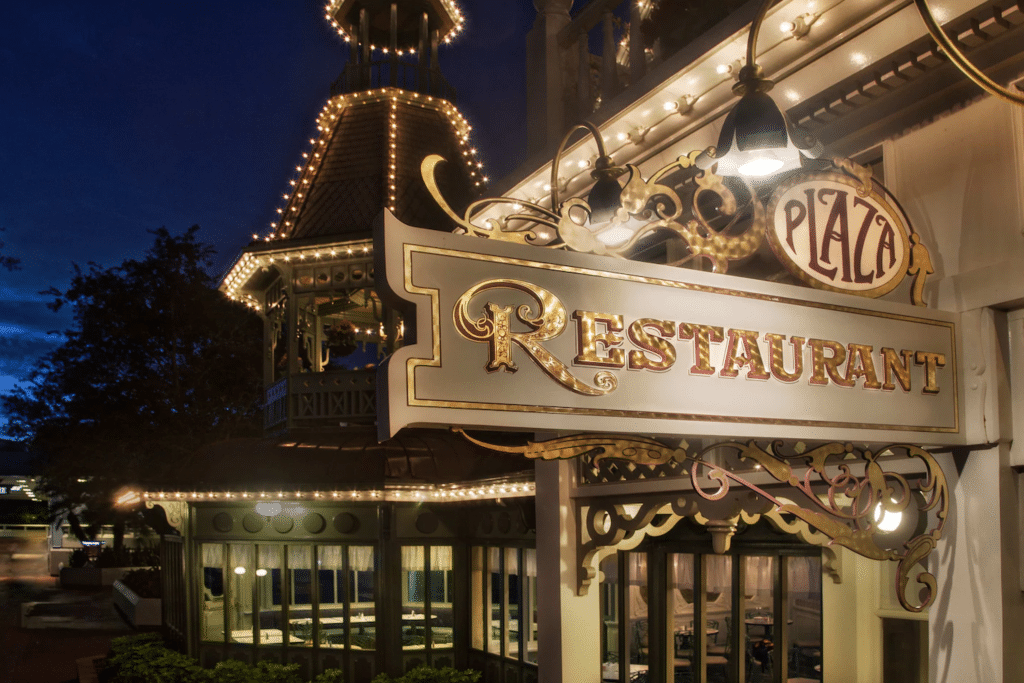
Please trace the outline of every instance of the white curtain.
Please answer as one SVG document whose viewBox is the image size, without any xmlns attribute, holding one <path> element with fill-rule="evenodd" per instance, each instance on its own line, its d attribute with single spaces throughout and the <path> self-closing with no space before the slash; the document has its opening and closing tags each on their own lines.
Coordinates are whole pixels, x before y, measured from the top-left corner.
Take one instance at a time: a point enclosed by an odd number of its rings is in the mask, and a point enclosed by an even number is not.
<svg viewBox="0 0 1024 683">
<path fill-rule="evenodd" d="M 258 569 L 266 573 L 262 576 L 256 573 L 257 589 L 261 611 L 273 608 L 273 570 L 281 568 L 282 560 L 282 546 L 260 545 L 258 553 Z"/>
<path fill-rule="evenodd" d="M 350 546 L 349 551 L 350 567 L 352 571 L 372 571 L 374 568 L 374 548 L 371 546 Z"/>
<path fill-rule="evenodd" d="M 731 592 L 732 580 L 731 557 L 716 555 L 708 555 L 706 558 L 706 591 L 709 593 L 727 593 Z"/>
<path fill-rule="evenodd" d="M 223 563 L 223 545 L 219 544 L 202 544 L 203 567 L 222 567 Z"/>
<path fill-rule="evenodd" d="M 635 584 L 641 584 L 646 585 L 647 579 L 647 557 L 646 553 L 629 553 L 629 567 L 630 583 Z"/>
<path fill-rule="evenodd" d="M 430 563 L 432 571 L 451 571 L 453 566 L 452 554 L 452 550 L 451 546 L 431 546 L 430 551 Z"/>
<path fill-rule="evenodd" d="M 789 558 L 789 587 L 791 592 L 805 594 L 821 594 L 821 558 L 805 556 L 798 556 Z"/>
<path fill-rule="evenodd" d="M 537 577 L 537 561 L 536 550 L 532 549 L 528 549 L 524 551 L 524 557 L 526 568 L 526 576 L 531 577 Z"/>
<path fill-rule="evenodd" d="M 507 548 L 505 554 L 506 561 L 505 566 L 506 573 L 509 575 L 519 575 L 519 568 L 518 549 L 512 548 Z"/>
<path fill-rule="evenodd" d="M 318 565 L 320 569 L 329 570 L 341 570 L 343 567 L 343 547 L 339 546 L 323 545 L 325 546 L 318 546 Z"/>
</svg>

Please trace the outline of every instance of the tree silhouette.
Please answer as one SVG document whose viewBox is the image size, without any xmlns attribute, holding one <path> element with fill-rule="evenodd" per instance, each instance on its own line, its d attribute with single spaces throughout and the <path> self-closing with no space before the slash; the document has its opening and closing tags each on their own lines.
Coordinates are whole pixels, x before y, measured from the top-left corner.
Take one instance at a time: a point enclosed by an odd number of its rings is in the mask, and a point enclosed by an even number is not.
<svg viewBox="0 0 1024 683">
<path fill-rule="evenodd" d="M 119 552 L 126 523 L 140 520 L 139 512 L 128 513 L 114 506 L 114 497 L 123 486 L 159 481 L 201 445 L 214 440 L 258 434 L 261 399 L 261 327 L 257 316 L 217 291 L 208 272 L 213 249 L 197 240 L 195 226 L 176 237 L 163 228 L 154 232 L 155 242 L 141 260 L 126 260 L 119 266 L 106 269 L 91 263 L 86 271 L 77 266 L 70 286 L 64 293 L 52 288 L 51 310 L 73 307 L 73 323 L 62 345 L 39 360 L 24 387 L 0 396 L 0 408 L 8 417 L 7 432 L 47 458 L 42 489 L 57 503 L 54 509 L 67 513 L 78 536 L 94 535 L 102 523 L 115 525 L 115 552 Z"/>
</svg>

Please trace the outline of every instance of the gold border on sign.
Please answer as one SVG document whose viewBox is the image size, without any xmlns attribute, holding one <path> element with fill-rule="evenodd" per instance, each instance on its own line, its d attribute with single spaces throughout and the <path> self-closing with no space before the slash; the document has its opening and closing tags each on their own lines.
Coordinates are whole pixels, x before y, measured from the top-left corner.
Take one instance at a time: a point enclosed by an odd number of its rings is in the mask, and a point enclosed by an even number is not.
<svg viewBox="0 0 1024 683">
<path fill-rule="evenodd" d="M 775 214 L 779 199 L 793 188 L 804 183 L 819 181 L 829 181 L 844 185 L 861 195 L 862 187 L 858 180 L 844 173 L 833 171 L 822 171 L 811 173 L 803 173 L 786 180 L 775 189 L 766 208 L 767 232 L 770 247 L 780 261 L 793 275 L 813 288 L 840 293 L 872 298 L 878 298 L 892 291 L 905 279 L 910 261 L 911 244 L 910 239 L 911 230 L 906 215 L 898 205 L 895 208 L 889 199 L 895 199 L 882 184 L 871 178 L 871 191 L 866 195 L 883 206 L 896 225 L 904 245 L 902 261 L 892 278 L 881 286 L 868 289 L 847 289 L 829 284 L 814 277 L 795 261 L 779 240 L 775 227 Z"/>
<path fill-rule="evenodd" d="M 929 433 L 959 433 L 959 396 L 957 347 L 954 323 L 904 315 L 765 294 L 658 278 L 585 268 L 422 245 L 405 243 L 403 247 L 405 281 L 404 286 L 409 293 L 429 296 L 431 300 L 431 358 L 411 358 L 407 360 L 407 398 L 409 406 L 439 408 L 604 417 L 616 417 L 735 424 L 758 424 L 813 427 L 843 427 L 859 429 L 898 430 Z M 416 253 L 582 275 L 748 299 L 928 325 L 947 329 L 950 335 L 954 427 L 932 427 L 798 419 L 768 418 L 646 411 L 453 401 L 418 398 L 415 387 L 415 369 L 422 366 L 441 367 L 439 289 L 413 285 L 412 256 Z"/>
</svg>

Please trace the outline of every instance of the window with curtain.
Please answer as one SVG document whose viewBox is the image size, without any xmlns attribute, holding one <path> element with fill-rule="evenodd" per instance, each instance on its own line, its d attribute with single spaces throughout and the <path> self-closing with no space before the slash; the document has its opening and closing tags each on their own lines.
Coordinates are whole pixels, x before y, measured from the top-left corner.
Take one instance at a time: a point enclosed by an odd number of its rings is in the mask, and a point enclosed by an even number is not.
<svg viewBox="0 0 1024 683">
<path fill-rule="evenodd" d="M 625 682 L 644 676 L 651 666 L 651 642 L 662 642 L 670 680 L 705 680 L 726 683 L 783 683 L 794 680 L 822 680 L 821 556 L 792 549 L 763 551 L 750 555 L 735 547 L 731 553 L 719 555 L 709 552 L 622 552 L 601 561 L 600 605 L 602 621 L 602 680 Z M 665 562 L 664 583 L 648 586 L 648 563 L 653 557 Z M 665 605 L 665 624 L 650 620 L 650 607 L 656 601 Z M 618 613 L 619 600 L 626 608 Z M 779 584 L 785 591 L 776 595 Z"/>
<path fill-rule="evenodd" d="M 450 589 L 452 568 L 452 546 L 415 546 L 402 546 L 402 577 L 403 585 L 402 640 L 404 651 L 430 648 L 451 648 L 453 644 L 453 619 L 451 605 Z"/>
<path fill-rule="evenodd" d="M 344 563 L 345 547 L 325 545 L 316 547 L 317 561 L 317 582 L 319 602 L 318 608 L 320 631 L 320 647 L 343 648 L 348 645 L 348 630 L 345 622 L 344 605 L 346 601 L 346 588 L 344 574 Z"/>
<path fill-rule="evenodd" d="M 201 640 L 205 642 L 229 642 L 268 646 L 276 646 L 374 649 L 376 640 L 375 593 L 375 555 L 373 546 L 252 544 L 201 544 L 202 566 Z M 435 564 L 441 572 L 451 570 L 450 547 L 447 553 L 439 551 Z"/>
<path fill-rule="evenodd" d="M 231 641 L 241 643 L 254 643 L 253 616 L 253 600 L 255 569 L 255 548 L 250 544 L 229 544 L 228 549 L 228 564 L 226 598 L 229 602 L 227 612 Z"/>
<path fill-rule="evenodd" d="M 289 628 L 298 641 L 291 641 L 292 646 L 311 647 L 316 641 L 313 626 L 312 611 L 313 593 L 312 584 L 313 547 L 304 545 L 288 545 L 287 550 L 287 561 L 290 580 L 281 588 L 282 595 L 286 596 L 290 605 L 289 618 Z"/>
<path fill-rule="evenodd" d="M 510 547 L 485 547 L 477 546 L 470 549 L 471 569 L 471 648 L 513 660 L 537 663 L 537 625 L 538 613 L 537 590 L 537 561 L 536 550 Z"/>
<path fill-rule="evenodd" d="M 224 610 L 224 576 L 223 572 L 224 558 L 224 546 L 220 544 L 212 544 L 207 543 L 201 545 L 202 565 L 202 577 L 203 583 L 201 605 L 201 641 L 223 642 L 224 638 L 225 615 Z"/>
<path fill-rule="evenodd" d="M 523 592 L 522 602 L 524 609 L 521 617 L 524 648 L 524 660 L 536 664 L 538 653 L 537 628 L 538 611 L 537 592 L 537 557 L 535 549 L 523 549 L 524 566 L 521 579 Z"/>
</svg>

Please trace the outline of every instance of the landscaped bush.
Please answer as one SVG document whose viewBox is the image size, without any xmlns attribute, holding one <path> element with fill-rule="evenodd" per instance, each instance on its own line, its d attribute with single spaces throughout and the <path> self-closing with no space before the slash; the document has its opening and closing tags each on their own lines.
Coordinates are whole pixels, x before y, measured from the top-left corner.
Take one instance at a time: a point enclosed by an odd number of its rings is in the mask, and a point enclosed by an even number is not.
<svg viewBox="0 0 1024 683">
<path fill-rule="evenodd" d="M 72 568 L 78 568 L 86 566 L 89 560 L 88 553 L 83 549 L 79 548 L 72 551 L 68 560 L 68 566 Z"/>
<path fill-rule="evenodd" d="M 205 683 L 211 680 L 194 659 L 165 647 L 158 634 L 147 633 L 133 636 L 128 636 L 114 639 L 111 644 L 111 650 L 102 679 L 111 683 L 150 683 L 157 681 L 164 683 Z"/>
<path fill-rule="evenodd" d="M 158 634 L 148 633 L 113 639 L 106 665 L 100 675 L 103 683 L 303 683 L 298 671 L 299 664 L 284 665 L 270 662 L 260 662 L 254 665 L 234 660 L 221 661 L 212 669 L 203 669 L 194 659 L 165 647 Z M 314 679 L 313 683 L 344 683 L 341 670 L 332 669 L 324 672 Z"/>
<path fill-rule="evenodd" d="M 461 671 L 450 667 L 436 669 L 425 666 L 421 666 L 411 670 L 402 676 L 394 679 L 386 674 L 381 674 L 374 678 L 372 683 L 477 683 L 481 676 L 480 672 L 472 670 Z"/>
<path fill-rule="evenodd" d="M 127 571 L 120 580 L 123 584 L 141 598 L 160 598 L 162 594 L 160 568 L 139 568 Z"/>
<path fill-rule="evenodd" d="M 253 666 L 233 659 L 221 662 L 212 669 L 203 669 L 194 659 L 166 647 L 157 633 L 147 633 L 113 639 L 105 668 L 99 673 L 102 683 L 303 683 L 298 671 L 299 664 L 284 665 L 268 662 L 260 662 Z M 449 667 L 434 669 L 424 666 L 412 670 L 395 679 L 383 673 L 373 679 L 373 683 L 478 683 L 481 673 L 473 670 L 460 671 Z M 345 683 L 341 669 L 328 669 L 315 677 L 311 683 Z"/>
</svg>

